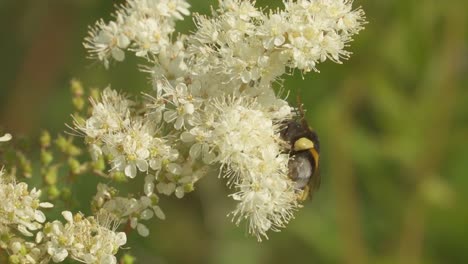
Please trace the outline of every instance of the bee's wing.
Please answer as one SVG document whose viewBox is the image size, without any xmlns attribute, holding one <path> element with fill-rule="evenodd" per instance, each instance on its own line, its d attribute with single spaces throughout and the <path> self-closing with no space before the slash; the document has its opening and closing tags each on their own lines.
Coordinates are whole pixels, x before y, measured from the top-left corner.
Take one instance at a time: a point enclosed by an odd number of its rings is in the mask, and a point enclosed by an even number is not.
<svg viewBox="0 0 468 264">
<path fill-rule="evenodd" d="M 311 151 L 313 159 L 314 159 L 314 164 L 313 173 L 310 180 L 309 181 L 308 185 L 309 197 L 311 199 L 314 193 L 314 192 L 318 190 L 321 184 L 321 176 L 319 168 L 319 156 L 318 152 L 314 149 L 311 150 Z"/>
</svg>

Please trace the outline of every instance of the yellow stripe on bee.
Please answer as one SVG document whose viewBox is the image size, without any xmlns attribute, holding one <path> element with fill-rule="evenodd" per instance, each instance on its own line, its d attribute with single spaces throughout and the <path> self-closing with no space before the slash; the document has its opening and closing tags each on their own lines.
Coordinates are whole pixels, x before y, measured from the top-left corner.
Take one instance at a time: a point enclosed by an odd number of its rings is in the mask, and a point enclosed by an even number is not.
<svg viewBox="0 0 468 264">
<path fill-rule="evenodd" d="M 311 149 L 309 150 L 313 157 L 315 166 L 314 169 L 314 173 L 318 170 L 319 162 L 319 153 L 315 150 L 317 149 Z"/>
<path fill-rule="evenodd" d="M 310 139 L 303 137 L 294 142 L 294 151 L 300 151 L 309 149 L 313 149 L 314 148 L 314 144 Z"/>
</svg>

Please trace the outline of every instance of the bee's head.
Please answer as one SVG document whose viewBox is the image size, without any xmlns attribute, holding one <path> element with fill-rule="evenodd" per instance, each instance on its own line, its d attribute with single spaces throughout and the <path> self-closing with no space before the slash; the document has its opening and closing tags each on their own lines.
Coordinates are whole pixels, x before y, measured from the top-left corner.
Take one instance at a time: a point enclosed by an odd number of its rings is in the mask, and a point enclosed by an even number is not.
<svg viewBox="0 0 468 264">
<path fill-rule="evenodd" d="M 318 151 L 320 151 L 318 136 L 315 131 L 310 128 L 304 121 L 302 122 L 294 120 L 290 120 L 284 123 L 284 127 L 281 131 L 281 138 L 290 144 L 293 151 L 300 151 L 314 148 Z"/>
<path fill-rule="evenodd" d="M 294 120 L 289 120 L 285 122 L 284 127 L 281 131 L 281 135 L 282 139 L 292 144 L 298 139 L 304 136 L 304 129 L 302 125 L 298 122 Z"/>
</svg>

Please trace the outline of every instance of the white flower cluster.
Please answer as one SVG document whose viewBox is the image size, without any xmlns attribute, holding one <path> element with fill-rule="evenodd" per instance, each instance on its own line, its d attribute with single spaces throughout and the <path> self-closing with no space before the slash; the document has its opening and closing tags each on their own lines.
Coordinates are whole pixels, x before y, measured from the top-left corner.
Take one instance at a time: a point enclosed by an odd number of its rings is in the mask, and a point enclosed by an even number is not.
<svg viewBox="0 0 468 264">
<path fill-rule="evenodd" d="M 136 229 L 139 234 L 144 237 L 149 236 L 149 230 L 145 225 L 141 223 L 141 220 L 148 220 L 156 216 L 164 221 L 165 217 L 163 212 L 157 204 L 157 197 L 154 195 L 140 197 L 140 199 L 119 197 L 115 197 L 116 190 L 104 184 L 98 184 L 98 191 L 93 200 L 94 211 L 105 212 L 117 219 L 128 219 L 129 225 L 132 229 Z"/>
<path fill-rule="evenodd" d="M 114 15 L 116 20 L 106 23 L 102 20 L 98 21 L 95 26 L 90 32 L 90 36 L 85 41 L 85 47 L 90 50 L 91 56 L 95 57 L 104 62 L 105 66 L 108 67 L 111 58 L 122 62 L 125 58 L 124 50 L 129 49 L 135 52 L 137 56 L 146 57 L 150 55 L 156 54 L 171 44 L 171 35 L 175 30 L 175 21 L 184 19 L 182 15 L 190 15 L 188 9 L 190 6 L 185 0 L 129 0 L 126 5 L 120 7 L 120 8 Z"/>
<path fill-rule="evenodd" d="M 14 181 L 5 180 L 3 171 L 0 171 L 0 201 L 2 201 L 0 208 L 0 228 L 3 229 L 10 228 L 15 229 L 25 236 L 33 236 L 33 232 L 39 230 L 46 219 L 45 214 L 39 209 L 44 208 L 50 208 L 54 206 L 49 203 L 41 203 L 39 199 L 41 191 L 34 188 L 30 191 L 28 189 L 28 185 L 23 182 L 17 183 Z"/>
<path fill-rule="evenodd" d="M 249 223 L 249 233 L 257 235 L 259 239 L 263 236 L 267 237 L 266 232 L 271 229 L 276 230 L 281 227 L 293 217 L 292 213 L 298 206 L 293 183 L 288 177 L 288 170 L 287 166 L 289 157 L 279 144 L 281 140 L 278 133 L 279 127 L 274 122 L 274 118 L 257 103 L 249 99 L 228 98 L 222 101 L 216 101 L 212 104 L 213 109 L 206 111 L 210 115 L 215 114 L 207 129 L 211 130 L 211 136 L 207 142 L 218 154 L 216 159 L 221 165 L 225 177 L 229 177 L 229 185 L 234 185 L 238 191 L 230 196 L 239 203 L 232 215 L 237 219 L 236 223 L 239 224 L 241 220 L 246 219 Z"/>
<path fill-rule="evenodd" d="M 81 214 L 72 215 L 68 210 L 61 213 L 67 222 L 64 224 L 58 220 L 46 224 L 42 232 L 39 232 L 35 238 L 38 243 L 42 242 L 46 244 L 47 252 L 55 263 L 62 262 L 68 257 L 79 261 L 83 263 L 94 264 L 116 264 L 117 262 L 115 255 L 120 247 L 126 243 L 126 234 L 123 232 L 114 232 L 118 225 L 111 217 L 101 216 L 97 219 L 94 217 L 85 217 Z"/>
<path fill-rule="evenodd" d="M 233 97 L 229 96 L 202 100 L 195 85 L 177 84 L 175 88 L 168 82 L 158 82 L 156 96 L 151 98 L 145 113 L 142 109 L 138 114 L 130 108 L 131 103 L 110 89 L 103 90 L 100 102 L 92 101 L 93 111 L 83 126 L 77 126 L 86 136 L 95 155 L 108 155 L 113 170 L 123 171 L 127 177 L 133 178 L 138 174 L 136 169 L 144 174 L 144 196 L 138 200 L 133 198 L 114 197 L 113 192 L 103 185 L 98 186 L 98 193 L 95 198 L 95 209 L 102 209 L 120 218 L 129 220 L 132 228 L 136 228 L 140 235 L 147 236 L 149 231 L 139 220 L 147 220 L 163 213 L 155 201 L 159 200 L 156 193 L 167 195 L 175 194 L 178 198 L 182 198 L 186 192 L 193 190 L 194 183 L 208 172 L 208 166 L 218 168 L 224 177 L 229 178 L 229 185 L 234 187 L 239 191 L 231 197 L 240 203 L 233 214 L 239 220 L 247 218 L 249 222 L 249 231 L 259 237 L 266 236 L 266 231 L 283 226 L 292 217 L 292 213 L 298 206 L 293 183 L 288 177 L 287 165 L 289 157 L 281 146 L 282 141 L 279 135 L 279 122 L 292 118 L 291 109 L 286 102 L 278 99 L 270 104 L 268 108 L 253 98 Z M 150 131 L 144 126 L 133 126 L 134 120 L 138 120 L 139 124 L 151 124 L 159 128 Z"/>
<path fill-rule="evenodd" d="M 8 252 L 11 263 L 22 263 L 26 264 L 47 263 L 51 260 L 56 263 L 64 261 L 68 256 L 84 263 L 95 264 L 102 263 L 113 264 L 117 263 L 115 255 L 120 247 L 126 243 L 126 235 L 122 232 L 118 233 L 114 231 L 118 224 L 109 217 L 102 216 L 99 222 L 93 217 L 84 218 L 80 213 L 74 216 L 68 211 L 62 213 L 67 222 L 64 226 L 59 220 L 44 224 L 46 218 L 40 208 L 50 208 L 54 206 L 50 203 L 40 202 L 39 197 L 42 192 L 35 189 L 29 191 L 26 183 L 7 182 L 4 178 L 4 172 L 0 169 L 0 198 L 2 202 L 0 206 L 0 247 Z M 20 232 L 17 236 L 15 230 Z M 35 238 L 33 232 L 36 232 Z"/>
<path fill-rule="evenodd" d="M 362 29 L 363 19 L 363 11 L 359 9 L 352 11 L 351 1 L 345 0 L 314 0 L 284 1 L 285 8 L 281 10 L 274 10 L 267 14 L 262 12 L 254 6 L 254 2 L 235 0 L 220 1 L 220 7 L 212 17 L 196 16 L 197 31 L 189 39 L 187 46 L 187 56 L 191 62 L 190 73 L 195 78 L 204 80 L 207 88 L 212 86 L 209 92 L 213 94 L 220 89 L 218 84 L 208 81 L 213 79 L 220 83 L 229 83 L 228 88 L 235 92 L 245 90 L 246 85 L 252 86 L 244 92 L 254 96 L 260 96 L 267 90 L 271 89 L 271 83 L 279 78 L 290 70 L 298 69 L 304 72 L 317 71 L 316 64 L 324 61 L 328 58 L 339 63 L 341 58 L 347 58 L 350 52 L 344 50 L 351 37 Z"/>
<path fill-rule="evenodd" d="M 38 246 L 33 242 L 26 240 L 34 235 L 33 233 L 41 229 L 46 219 L 44 213 L 39 209 L 52 207 L 53 205 L 49 203 L 41 203 L 39 197 L 41 192 L 35 189 L 29 191 L 26 183 L 16 183 L 15 181 L 7 179 L 3 169 L 0 169 L 0 198 L 2 202 L 0 206 L 0 247 L 9 253 L 12 263 L 39 263 L 39 260 L 44 259 L 44 249 Z"/>
<path fill-rule="evenodd" d="M 140 117 L 135 114 L 135 110 L 131 107 L 133 103 L 109 88 L 103 91 L 100 102 L 91 101 L 93 108 L 92 116 L 88 119 L 84 125 L 79 127 L 86 135 L 91 145 L 92 155 L 96 158 L 103 154 L 109 155 L 111 158 L 112 169 L 124 172 L 126 176 L 133 178 L 137 175 L 137 170 L 143 172 L 148 172 L 148 169 L 159 170 L 163 163 L 170 163 L 178 158 L 178 154 L 177 150 L 171 148 L 166 139 L 156 136 L 160 132 L 154 121 L 152 116 Z"/>
<path fill-rule="evenodd" d="M 40 201 L 41 191 L 34 188 L 29 192 L 27 183 L 22 182 L 18 183 L 14 180 L 7 177 L 2 169 L 0 169 L 0 214 L 0 248 L 8 253 L 10 263 L 33 264 L 46 264 L 51 260 L 56 263 L 64 261 L 68 257 L 88 264 L 117 264 L 115 255 L 120 247 L 126 243 L 126 236 L 124 232 L 118 233 L 114 232 L 120 222 L 115 222 L 111 216 L 102 215 L 98 221 L 93 217 L 84 218 L 80 213 L 73 217 L 70 212 L 66 211 L 62 213 L 67 222 L 64 226 L 60 221 L 45 224 L 46 218 L 40 208 L 50 208 L 54 206 L 50 203 Z"/>
<path fill-rule="evenodd" d="M 181 14 L 188 15 L 188 4 L 181 0 L 131 0 L 116 12 L 115 20 L 106 24 L 100 20 L 86 40 L 85 47 L 107 66 L 111 58 L 120 61 L 124 60 L 123 49 L 129 49 L 153 64 L 144 69 L 152 75 L 153 91 L 145 94 L 144 103 L 131 101 L 109 89 L 104 90 L 100 101 L 92 101 L 93 111 L 85 125 L 77 125 L 77 129 L 83 132 L 95 156 L 107 155 L 113 170 L 121 171 L 131 178 L 143 173 L 145 197 L 140 200 L 97 195 L 101 207 L 110 202 L 112 208 L 131 208 L 118 213 L 119 217 L 126 217 L 143 236 L 148 232 L 138 221 L 156 213 L 158 194 L 175 195 L 180 198 L 193 189 L 194 183 L 209 172 L 218 170 L 220 176 L 228 179 L 228 185 L 237 191 L 229 196 L 239 203 L 231 215 L 236 223 L 246 219 L 251 233 L 261 240 L 268 230 L 277 230 L 286 225 L 300 206 L 297 201 L 297 191 L 288 176 L 289 151 L 280 136 L 281 124 L 294 118 L 293 109 L 274 92 L 273 85 L 283 75 L 297 68 L 303 72 L 317 71 L 316 64 L 328 59 L 339 63 L 351 54 L 344 48 L 363 27 L 365 15 L 360 8 L 353 10 L 351 0 L 284 0 L 284 8 L 267 12 L 255 7 L 254 1 L 220 0 L 220 7 L 209 16 L 194 15 L 197 28 L 191 35 L 178 35 L 172 40 L 176 20 L 182 19 Z"/>
</svg>

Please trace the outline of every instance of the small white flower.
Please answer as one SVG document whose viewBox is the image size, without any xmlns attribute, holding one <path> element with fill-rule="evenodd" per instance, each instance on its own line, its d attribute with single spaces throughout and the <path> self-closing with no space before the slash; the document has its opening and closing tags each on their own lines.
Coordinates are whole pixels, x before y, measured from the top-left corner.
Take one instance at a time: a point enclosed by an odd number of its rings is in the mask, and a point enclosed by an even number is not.
<svg viewBox="0 0 468 264">
<path fill-rule="evenodd" d="M 205 164 L 210 164 L 216 157 L 212 150 L 207 142 L 209 142 L 211 135 L 211 131 L 202 129 L 202 127 L 198 126 L 190 130 L 190 132 L 183 132 L 181 135 L 181 141 L 188 143 L 193 143 L 190 148 L 189 153 L 190 157 L 195 160 L 200 157 L 201 157 Z"/>
<path fill-rule="evenodd" d="M 124 30 L 124 14 L 118 12 L 116 16 L 117 17 L 116 21 L 112 21 L 106 24 L 103 20 L 99 20 L 94 27 L 90 30 L 89 37 L 86 38 L 84 44 L 85 48 L 89 49 L 91 56 L 103 61 L 106 68 L 109 66 L 109 60 L 112 58 L 118 61 L 123 61 L 125 58 L 124 50 L 130 45 L 130 40 Z"/>
<path fill-rule="evenodd" d="M 8 141 L 12 139 L 12 135 L 8 133 L 6 133 L 6 134 L 0 137 L 0 142 L 4 142 Z"/>
<path fill-rule="evenodd" d="M 174 128 L 178 130 L 186 126 L 192 126 L 196 109 L 198 109 L 200 105 L 200 100 L 194 96 L 188 86 L 184 83 L 179 83 L 174 87 L 168 83 L 159 87 L 159 88 L 164 90 L 164 95 L 170 103 L 175 109 L 169 109 L 165 111 L 163 117 L 165 122 L 170 123 L 174 122 Z"/>
<path fill-rule="evenodd" d="M 169 160 L 173 159 L 173 151 L 166 145 L 164 139 L 153 137 L 156 133 L 154 127 L 147 123 L 143 123 L 143 120 L 136 120 L 118 134 L 113 134 L 107 135 L 104 139 L 107 148 L 114 158 L 112 159 L 113 169 L 124 172 L 126 176 L 133 178 L 137 175 L 137 170 L 143 172 L 147 172 L 149 168 L 157 169 L 162 160 Z"/>
<path fill-rule="evenodd" d="M 91 117 L 86 120 L 85 125 L 81 125 L 75 122 L 75 126 L 87 136 L 90 142 L 97 142 L 102 139 L 103 136 L 115 133 L 123 129 L 130 123 L 130 111 L 129 107 L 132 103 L 123 96 L 108 87 L 101 94 L 101 101 L 90 100 L 93 108 Z M 91 144 L 96 157 L 102 154 L 102 149 L 96 144 Z"/>
<path fill-rule="evenodd" d="M 260 27 L 257 34 L 263 38 L 262 43 L 263 43 L 263 47 L 267 49 L 271 49 L 282 46 L 285 43 L 286 39 L 285 35 L 289 29 L 290 25 L 286 20 L 284 15 L 278 14 L 272 14 Z"/>
</svg>

